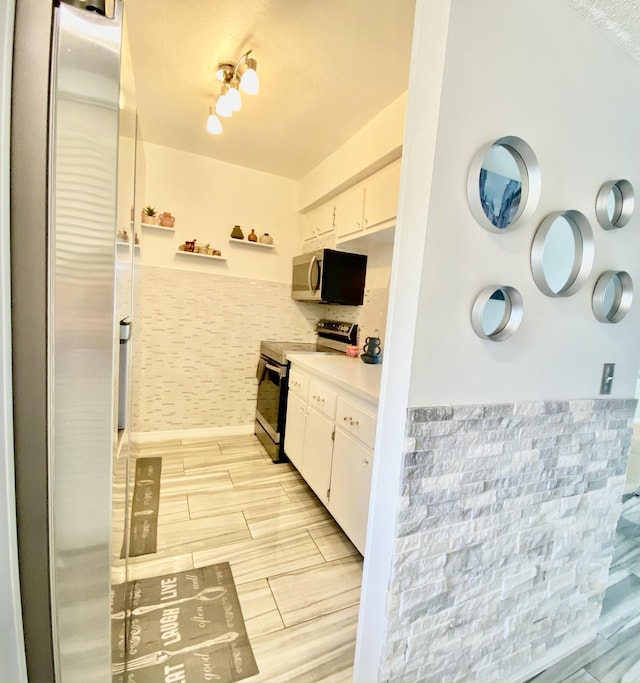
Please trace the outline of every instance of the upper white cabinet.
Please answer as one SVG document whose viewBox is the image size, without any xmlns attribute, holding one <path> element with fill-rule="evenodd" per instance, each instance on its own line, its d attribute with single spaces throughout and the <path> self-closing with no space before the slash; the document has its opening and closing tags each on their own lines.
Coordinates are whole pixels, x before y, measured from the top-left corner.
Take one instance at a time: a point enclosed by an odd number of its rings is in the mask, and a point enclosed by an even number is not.
<svg viewBox="0 0 640 683">
<path fill-rule="evenodd" d="M 367 179 L 337 195 L 334 199 L 316 208 L 304 216 L 303 239 L 303 253 L 322 248 L 333 248 L 338 244 L 361 238 L 393 227 L 396 221 L 401 165 L 402 160 L 398 159 L 367 178 Z"/>
<path fill-rule="evenodd" d="M 333 202 L 329 202 L 314 209 L 304 216 L 303 240 L 307 240 L 321 236 L 334 230 L 334 214 L 335 208 Z"/>
<path fill-rule="evenodd" d="M 338 243 L 383 230 L 395 225 L 400 178 L 401 160 L 397 160 L 385 167 L 362 182 L 337 196 L 334 201 L 335 207 L 335 236 Z"/>
<path fill-rule="evenodd" d="M 399 160 L 389 165 L 370 177 L 364 185 L 363 229 L 367 230 L 380 229 L 394 222 L 397 215 L 397 209 L 400 178 L 401 161 Z"/>
</svg>

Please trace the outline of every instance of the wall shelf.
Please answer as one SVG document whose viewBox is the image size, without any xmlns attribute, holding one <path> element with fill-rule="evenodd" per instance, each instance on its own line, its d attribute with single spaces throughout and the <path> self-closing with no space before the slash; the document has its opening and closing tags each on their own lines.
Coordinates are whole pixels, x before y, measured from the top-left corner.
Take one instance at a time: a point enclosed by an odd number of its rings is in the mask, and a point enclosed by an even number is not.
<svg viewBox="0 0 640 683">
<path fill-rule="evenodd" d="M 198 257 L 206 259 L 224 261 L 228 260 L 224 257 L 198 253 L 185 251 L 181 250 L 176 250 L 176 254 L 180 255 L 184 255 L 192 257 Z"/>
<path fill-rule="evenodd" d="M 168 227 L 152 224 L 144 223 L 140 223 L 141 228 L 150 228 L 155 230 L 166 231 L 170 232 L 175 233 L 175 228 Z"/>
<path fill-rule="evenodd" d="M 117 244 L 118 247 L 128 247 L 130 246 L 130 242 L 126 241 L 117 240 L 116 244 Z M 140 249 L 140 244 L 134 244 L 134 248 L 136 249 Z"/>
<path fill-rule="evenodd" d="M 266 249 L 274 249 L 276 244 L 266 244 L 258 242 L 252 242 L 245 239 L 240 240 L 240 239 L 229 238 L 228 241 L 231 244 L 239 244 L 248 245 L 251 247 L 256 247 Z"/>
</svg>

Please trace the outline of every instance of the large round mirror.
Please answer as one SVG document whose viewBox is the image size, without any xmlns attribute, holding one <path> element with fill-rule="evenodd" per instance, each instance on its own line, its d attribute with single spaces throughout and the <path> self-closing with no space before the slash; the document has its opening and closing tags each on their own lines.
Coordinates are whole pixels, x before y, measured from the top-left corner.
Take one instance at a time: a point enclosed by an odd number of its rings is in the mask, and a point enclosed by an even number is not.
<svg viewBox="0 0 640 683">
<path fill-rule="evenodd" d="M 482 226 L 493 232 L 501 232 L 510 227 L 525 214 L 529 214 L 534 210 L 540 194 L 540 175 L 537 161 L 531 149 L 523 140 L 510 135 L 483 147 L 475 156 L 470 169 L 467 186 L 469 204 L 473 215 Z"/>
<path fill-rule="evenodd" d="M 578 211 L 571 210 L 562 212 L 556 212 L 547 216 L 537 229 L 531 249 L 531 266 L 534 279 L 539 289 L 547 295 L 553 297 L 568 296 L 574 293 L 583 285 L 591 270 L 595 251 L 591 226 L 585 216 Z"/>
<path fill-rule="evenodd" d="M 516 331 L 522 319 L 523 309 L 522 297 L 515 288 L 507 286 L 489 286 L 481 291 L 476 298 L 471 311 L 471 318 L 472 326 L 476 334 L 481 338 L 493 341 L 502 341 L 508 338 Z"/>
<path fill-rule="evenodd" d="M 621 321 L 627 314 L 631 306 L 633 298 L 633 283 L 629 274 L 625 271 L 606 271 L 599 278 L 595 286 L 592 299 L 592 309 L 597 320 L 604 323 L 616 323 Z"/>
<path fill-rule="evenodd" d="M 598 193 L 596 200 L 596 213 L 599 224 L 605 229 L 609 230 L 624 227 L 630 221 L 634 208 L 635 201 L 633 187 L 629 181 L 623 179 L 615 181 L 609 181 L 603 184 Z"/>
</svg>

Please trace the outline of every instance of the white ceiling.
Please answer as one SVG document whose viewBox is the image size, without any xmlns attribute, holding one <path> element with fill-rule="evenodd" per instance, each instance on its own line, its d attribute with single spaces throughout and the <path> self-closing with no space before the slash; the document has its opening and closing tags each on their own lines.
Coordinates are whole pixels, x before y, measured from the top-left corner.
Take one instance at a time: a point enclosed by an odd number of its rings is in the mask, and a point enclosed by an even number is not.
<svg viewBox="0 0 640 683">
<path fill-rule="evenodd" d="M 354 134 L 366 122 L 407 89 L 415 0 L 125 0 L 141 126 L 145 140 L 296 179 L 300 178 Z M 224 132 L 216 137 L 205 131 L 208 108 L 220 91 L 215 75 L 217 63 L 235 61 L 251 47 L 257 60 L 261 92 L 256 96 L 243 95 L 243 109 L 230 119 L 222 119 Z"/>
<path fill-rule="evenodd" d="M 145 140 L 295 179 L 301 178 L 407 88 L 415 0 L 125 0 L 142 131 Z M 258 63 L 261 91 L 257 96 L 243 95 L 243 109 L 230 119 L 223 119 L 223 134 L 214 137 L 204 130 L 209 106 L 220 91 L 215 72 L 218 62 L 235 61 L 250 48 Z M 604 30 L 636 59 L 640 60 L 640 0 L 567 0 L 574 9 Z"/>
</svg>

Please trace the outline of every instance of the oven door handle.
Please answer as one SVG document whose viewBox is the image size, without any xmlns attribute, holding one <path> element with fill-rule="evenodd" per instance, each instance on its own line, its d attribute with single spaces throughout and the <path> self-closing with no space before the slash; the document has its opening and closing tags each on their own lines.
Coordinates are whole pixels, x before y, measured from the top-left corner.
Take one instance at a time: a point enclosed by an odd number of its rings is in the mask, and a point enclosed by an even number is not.
<svg viewBox="0 0 640 683">
<path fill-rule="evenodd" d="M 276 373 L 281 377 L 285 376 L 286 372 L 285 368 L 276 366 L 268 363 L 265 363 L 265 368 Z"/>
</svg>

